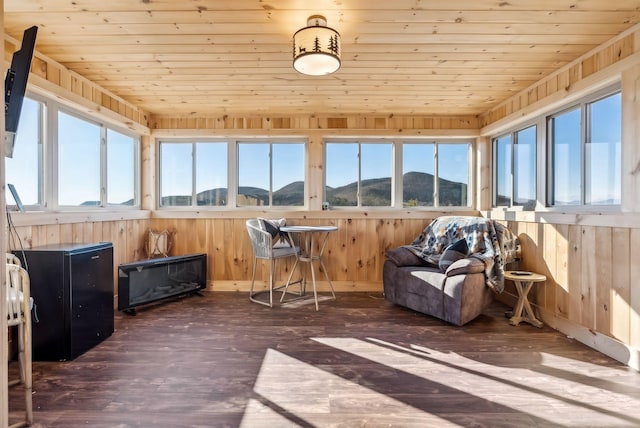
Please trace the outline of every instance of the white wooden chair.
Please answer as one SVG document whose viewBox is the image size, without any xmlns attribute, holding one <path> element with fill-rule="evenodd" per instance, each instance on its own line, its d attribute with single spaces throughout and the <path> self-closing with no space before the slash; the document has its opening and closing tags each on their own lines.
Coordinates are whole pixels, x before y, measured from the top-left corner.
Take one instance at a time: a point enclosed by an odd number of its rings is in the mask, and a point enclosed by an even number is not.
<svg viewBox="0 0 640 428">
<path fill-rule="evenodd" d="M 275 265 L 277 260 L 296 258 L 300 248 L 289 245 L 278 245 L 274 246 L 273 239 L 270 233 L 260 227 L 260 220 L 256 219 L 248 219 L 246 223 L 247 230 L 249 235 L 254 255 L 254 259 L 250 293 L 250 300 L 257 303 L 272 307 L 273 305 L 273 292 L 284 288 L 286 284 L 275 285 Z M 268 290 L 263 290 L 255 291 L 254 287 L 257 263 L 257 259 L 269 260 L 269 285 Z M 268 291 L 269 293 L 269 301 L 258 299 L 257 296 Z M 302 287 L 302 281 L 300 281 L 301 287 Z M 303 293 L 301 288 L 300 294 Z"/>
<path fill-rule="evenodd" d="M 33 421 L 32 396 L 32 357 L 31 324 L 31 308 L 30 285 L 28 273 L 20 266 L 17 258 L 13 259 L 7 253 L 7 260 L 14 263 L 6 263 L 7 309 L 8 327 L 18 326 L 18 345 L 20 372 L 20 378 L 9 382 L 9 386 L 23 384 L 25 397 L 25 419 L 9 426 L 11 428 L 30 426 Z"/>
<path fill-rule="evenodd" d="M 20 259 L 15 255 L 12 253 L 6 253 L 6 263 L 9 264 L 14 264 L 20 266 L 22 266 Z"/>
</svg>

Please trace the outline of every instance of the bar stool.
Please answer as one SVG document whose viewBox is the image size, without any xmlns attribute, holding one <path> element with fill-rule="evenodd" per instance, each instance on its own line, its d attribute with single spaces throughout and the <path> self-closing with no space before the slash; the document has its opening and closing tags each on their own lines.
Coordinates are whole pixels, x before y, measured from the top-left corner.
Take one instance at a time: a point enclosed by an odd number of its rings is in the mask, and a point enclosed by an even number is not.
<svg viewBox="0 0 640 428">
<path fill-rule="evenodd" d="M 6 268 L 7 304 L 8 327 L 18 326 L 18 345 L 20 372 L 20 378 L 9 382 L 9 386 L 23 385 L 25 397 L 25 419 L 9 426 L 11 428 L 30 426 L 33 421 L 32 394 L 32 360 L 30 283 L 28 273 L 19 264 L 7 263 Z"/>
</svg>

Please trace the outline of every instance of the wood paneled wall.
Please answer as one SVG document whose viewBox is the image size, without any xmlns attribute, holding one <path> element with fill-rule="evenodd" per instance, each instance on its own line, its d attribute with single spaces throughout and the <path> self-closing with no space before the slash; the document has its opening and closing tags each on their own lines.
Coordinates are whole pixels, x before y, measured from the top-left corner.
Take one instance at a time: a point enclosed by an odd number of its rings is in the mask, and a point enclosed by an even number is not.
<svg viewBox="0 0 640 428">
<path fill-rule="evenodd" d="M 321 219 L 308 216 L 304 219 L 289 219 L 286 224 L 323 225 L 331 224 L 338 227 L 338 231 L 331 234 L 325 251 L 325 264 L 335 289 L 341 291 L 382 291 L 382 265 L 384 261 L 384 252 L 388 249 L 410 243 L 424 228 L 432 218 L 416 219 L 362 218 Z M 152 219 L 153 227 L 159 230 L 166 229 L 176 229 L 174 254 L 196 253 L 203 252 L 208 254 L 208 277 L 210 290 L 219 291 L 248 291 L 252 273 L 253 253 L 245 224 L 246 218 L 234 218 L 228 219 L 209 218 L 205 219 Z M 256 278 L 263 287 L 268 279 L 269 264 L 259 261 Z M 288 272 L 286 263 L 279 263 L 277 275 L 280 280 L 286 280 Z M 319 289 L 327 289 L 323 276 L 320 272 Z"/>
<path fill-rule="evenodd" d="M 15 227 L 24 248 L 61 243 L 86 243 L 106 241 L 112 242 L 114 247 L 114 273 L 119 264 L 144 259 L 146 255 L 144 249 L 145 233 L 149 228 L 175 230 L 172 254 L 206 253 L 208 260 L 208 289 L 216 291 L 248 291 L 252 273 L 253 253 L 246 229 L 245 218 L 212 218 L 192 219 L 179 218 L 148 220 L 144 219 L 21 226 Z M 384 252 L 388 249 L 411 242 L 431 220 L 431 218 L 417 219 L 387 219 L 373 218 L 307 219 L 292 219 L 287 223 L 309 225 L 330 224 L 338 227 L 338 231 L 330 235 L 325 254 L 325 263 L 335 288 L 341 291 L 382 291 L 382 264 L 384 260 Z M 259 262 L 256 277 L 263 287 L 268 279 L 268 264 Z M 282 280 L 288 275 L 287 264 L 282 262 L 278 267 L 278 278 Z M 12 235 L 9 239 L 12 250 L 21 248 L 16 238 Z M 117 294 L 117 275 L 114 275 L 114 293 Z M 322 289 L 325 285 L 323 275 L 320 282 Z"/>
<path fill-rule="evenodd" d="M 509 225 L 520 238 L 523 256 L 520 268 L 541 273 L 547 276 L 547 281 L 536 286 L 530 294 L 531 301 L 546 321 L 557 324 L 552 318 L 582 327 L 594 335 L 600 334 L 635 348 L 640 348 L 640 289 L 637 282 L 640 277 L 640 266 L 635 259 L 640 252 L 640 228 L 522 222 L 509 222 Z M 509 283 L 505 293 L 500 299 L 511 303 L 515 302 L 515 291 Z"/>
<path fill-rule="evenodd" d="M 399 132 L 406 130 L 479 130 L 479 122 L 478 117 L 469 115 L 463 116 L 421 116 L 417 115 L 407 116 L 390 115 L 298 115 L 271 117 L 267 116 L 233 116 L 225 115 L 217 117 L 171 117 L 152 115 L 150 123 L 151 129 L 192 130 L 283 130 L 287 129 L 304 130 L 330 129 L 335 130 L 393 130 Z"/>
<path fill-rule="evenodd" d="M 117 268 L 119 264 L 139 260 L 145 258 L 144 247 L 144 238 L 146 230 L 150 227 L 150 221 L 146 219 L 136 219 L 132 220 L 104 221 L 91 221 L 71 223 L 62 223 L 28 226 L 17 226 L 8 237 L 9 250 L 18 250 L 22 247 L 27 248 L 52 244 L 69 243 L 81 243 L 112 242 L 114 251 L 114 291 L 117 295 Z"/>
</svg>

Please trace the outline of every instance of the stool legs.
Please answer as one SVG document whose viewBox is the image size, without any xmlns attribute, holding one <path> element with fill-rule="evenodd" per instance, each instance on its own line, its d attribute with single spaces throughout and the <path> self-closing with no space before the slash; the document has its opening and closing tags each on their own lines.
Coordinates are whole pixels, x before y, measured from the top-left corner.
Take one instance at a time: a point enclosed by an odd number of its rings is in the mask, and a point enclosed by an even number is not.
<svg viewBox="0 0 640 428">
<path fill-rule="evenodd" d="M 32 425 L 33 421 L 32 388 L 32 359 L 31 336 L 31 321 L 29 315 L 24 318 L 24 322 L 18 325 L 18 348 L 19 378 L 9 382 L 9 386 L 23 385 L 24 390 L 25 420 L 9 425 L 9 428 L 13 428 L 24 427 Z"/>
</svg>

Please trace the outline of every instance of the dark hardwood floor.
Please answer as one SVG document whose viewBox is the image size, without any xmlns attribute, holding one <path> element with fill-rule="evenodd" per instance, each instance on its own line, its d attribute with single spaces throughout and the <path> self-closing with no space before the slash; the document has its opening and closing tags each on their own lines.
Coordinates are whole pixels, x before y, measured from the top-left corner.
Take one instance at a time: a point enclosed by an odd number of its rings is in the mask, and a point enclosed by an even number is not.
<svg viewBox="0 0 640 428">
<path fill-rule="evenodd" d="M 484 315 L 462 328 L 386 303 L 379 293 L 340 293 L 337 300 L 321 300 L 319 313 L 309 304 L 270 309 L 250 302 L 244 293 L 205 293 L 204 297 L 193 296 L 146 308 L 134 316 L 116 314 L 116 332 L 108 340 L 70 362 L 34 362 L 34 415 L 36 427 L 345 427 L 448 427 L 635 427 L 640 426 L 640 374 L 549 328 L 538 329 L 529 325 L 510 326 L 499 303 Z M 10 423 L 20 417 L 22 392 L 18 386 L 10 391 Z M 10 363 L 10 376 L 17 375 L 17 363 Z"/>
</svg>

